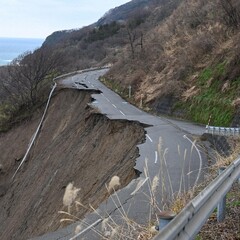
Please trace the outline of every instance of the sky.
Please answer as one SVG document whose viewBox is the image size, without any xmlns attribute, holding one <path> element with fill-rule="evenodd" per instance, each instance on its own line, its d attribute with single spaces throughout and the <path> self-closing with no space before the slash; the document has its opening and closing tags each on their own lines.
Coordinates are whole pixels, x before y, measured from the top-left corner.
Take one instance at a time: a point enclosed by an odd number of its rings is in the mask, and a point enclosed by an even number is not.
<svg viewBox="0 0 240 240">
<path fill-rule="evenodd" d="M 131 0 L 0 0 L 0 37 L 39 38 L 45 39 L 49 35 L 55 31 L 80 28 L 86 26 L 95 22 L 106 13 L 110 9 L 130 1 Z"/>
</svg>

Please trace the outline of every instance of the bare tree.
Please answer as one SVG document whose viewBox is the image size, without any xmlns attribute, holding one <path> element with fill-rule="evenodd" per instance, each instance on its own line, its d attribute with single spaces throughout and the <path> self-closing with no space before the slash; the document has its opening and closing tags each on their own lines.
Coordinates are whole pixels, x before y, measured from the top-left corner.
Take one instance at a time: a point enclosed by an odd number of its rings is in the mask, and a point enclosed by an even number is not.
<svg viewBox="0 0 240 240">
<path fill-rule="evenodd" d="M 135 48 L 134 44 L 136 43 L 134 43 L 136 39 L 136 31 L 132 30 L 128 27 L 125 29 L 127 30 L 128 38 L 131 50 L 131 55 L 134 60 L 135 56 Z"/>
<path fill-rule="evenodd" d="M 128 40 L 130 45 L 132 58 L 134 59 L 135 57 L 136 49 L 139 45 L 142 52 L 143 50 L 143 31 L 145 30 L 144 27 L 140 27 L 145 21 L 147 17 L 148 17 L 150 13 L 149 10 L 143 9 L 138 9 L 132 13 L 131 16 L 126 25 L 127 34 L 128 36 Z"/>
<path fill-rule="evenodd" d="M 38 97 L 39 90 L 43 81 L 52 76 L 52 74 L 56 73 L 57 68 L 60 66 L 63 59 L 59 54 L 54 53 L 48 48 L 41 48 L 32 53 L 29 53 L 21 56 L 13 63 L 14 67 L 10 69 L 9 74 L 11 77 L 12 82 L 17 82 L 23 89 L 28 99 L 32 105 L 34 105 Z"/>
<path fill-rule="evenodd" d="M 12 65 L 9 65 L 1 76 L 1 89 L 4 90 L 12 104 L 17 108 L 23 105 L 30 107 L 34 105 L 40 98 L 41 92 L 40 90 L 42 89 L 49 78 L 53 78 L 54 74 L 56 74 L 59 68 L 63 62 L 63 58 L 60 53 L 53 52 L 48 48 L 40 48 L 33 52 L 27 52 L 21 55 L 13 61 Z"/>
<path fill-rule="evenodd" d="M 135 28 L 128 25 L 127 24 L 126 28 L 128 39 L 128 40 L 130 47 L 131 51 L 131 55 L 134 60 L 134 57 L 135 59 L 137 48 L 138 50 L 140 46 L 140 51 L 142 51 L 144 50 L 143 39 L 143 30 L 142 32 L 141 28 Z"/>
</svg>

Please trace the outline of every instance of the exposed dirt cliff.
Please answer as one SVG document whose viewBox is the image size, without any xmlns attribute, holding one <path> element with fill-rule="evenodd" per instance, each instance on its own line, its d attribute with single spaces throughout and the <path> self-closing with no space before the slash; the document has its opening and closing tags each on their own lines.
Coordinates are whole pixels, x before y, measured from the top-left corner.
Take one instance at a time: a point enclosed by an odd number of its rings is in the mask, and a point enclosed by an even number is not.
<svg viewBox="0 0 240 240">
<path fill-rule="evenodd" d="M 136 176 L 133 168 L 138 152 L 136 145 L 144 141 L 144 129 L 139 123 L 122 120 L 110 120 L 87 105 L 91 100 L 90 93 L 64 89 L 59 91 L 53 98 L 44 124 L 30 155 L 11 183 L 11 178 L 26 150 L 29 141 L 36 128 L 42 113 L 42 108 L 29 120 L 0 136 L 1 165 L 0 176 L 0 205 L 1 209 L 0 220 L 0 235 L 2 240 L 16 239 L 20 240 L 43 234 L 45 232 L 55 230 L 60 227 L 58 210 L 65 210 L 62 201 L 66 185 L 70 182 L 74 182 L 74 186 L 80 188 L 79 197 L 82 203 L 86 204 L 90 203 L 95 207 L 107 197 L 106 185 L 114 175 L 118 175 L 123 186 Z M 78 217 L 84 216 L 86 210 L 82 210 L 77 213 Z"/>
</svg>

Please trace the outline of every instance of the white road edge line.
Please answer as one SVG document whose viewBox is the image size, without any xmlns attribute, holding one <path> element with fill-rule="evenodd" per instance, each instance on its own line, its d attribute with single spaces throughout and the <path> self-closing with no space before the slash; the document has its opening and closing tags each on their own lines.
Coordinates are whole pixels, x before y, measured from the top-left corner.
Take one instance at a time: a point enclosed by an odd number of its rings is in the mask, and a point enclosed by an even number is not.
<svg viewBox="0 0 240 240">
<path fill-rule="evenodd" d="M 157 163 L 158 157 L 158 153 L 159 152 L 155 151 L 155 165 Z"/>
<path fill-rule="evenodd" d="M 101 94 L 109 103 L 110 101 L 102 92 Z"/>
<path fill-rule="evenodd" d="M 121 114 L 125 116 L 125 114 L 120 110 L 119 110 Z"/>
<path fill-rule="evenodd" d="M 153 141 L 147 133 L 146 135 L 147 137 L 150 141 L 150 142 L 154 142 Z"/>
</svg>

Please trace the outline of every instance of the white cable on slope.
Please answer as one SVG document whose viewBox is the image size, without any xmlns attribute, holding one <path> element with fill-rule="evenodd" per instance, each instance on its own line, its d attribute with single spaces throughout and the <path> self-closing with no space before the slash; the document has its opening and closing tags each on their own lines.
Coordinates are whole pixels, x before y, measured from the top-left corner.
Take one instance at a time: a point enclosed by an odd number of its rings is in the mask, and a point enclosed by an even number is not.
<svg viewBox="0 0 240 240">
<path fill-rule="evenodd" d="M 56 83 L 55 83 L 49 95 L 48 99 L 43 115 L 39 124 L 36 131 L 35 132 L 29 144 L 26 152 L 20 164 L 14 174 L 12 178 L 12 180 L 13 180 L 15 176 L 26 159 L 31 149 L 38 134 L 46 115 L 49 105 L 52 95 L 57 85 Z"/>
</svg>

